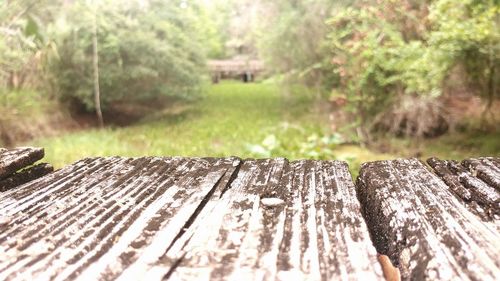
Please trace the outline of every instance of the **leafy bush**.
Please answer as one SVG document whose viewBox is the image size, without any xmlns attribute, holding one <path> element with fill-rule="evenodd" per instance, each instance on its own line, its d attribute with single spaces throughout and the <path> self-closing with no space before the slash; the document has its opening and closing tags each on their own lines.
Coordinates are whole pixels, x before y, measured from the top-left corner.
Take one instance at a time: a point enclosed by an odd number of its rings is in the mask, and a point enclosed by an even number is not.
<svg viewBox="0 0 500 281">
<path fill-rule="evenodd" d="M 467 75 L 465 79 L 476 94 L 487 98 L 490 107 L 494 98 L 499 98 L 500 80 L 500 5 L 499 0 L 487 0 L 483 1 L 471 0 L 454 1 L 450 0 L 440 0 L 432 3 L 430 9 L 429 20 L 435 24 L 429 35 L 429 43 L 449 55 L 455 64 L 462 64 L 465 68 Z"/>
<path fill-rule="evenodd" d="M 329 135 L 324 135 L 320 133 L 307 134 L 304 130 L 300 129 L 296 130 L 302 137 L 301 141 L 290 143 L 290 141 L 283 136 L 276 136 L 275 134 L 271 134 L 265 137 L 261 144 L 247 144 L 246 150 L 256 157 L 263 158 L 268 158 L 283 155 L 288 155 L 292 156 L 297 155 L 304 157 L 315 159 L 330 159 L 335 158 L 335 148 L 344 142 L 343 137 L 336 133 Z M 280 133 L 284 133 L 287 129 L 285 129 Z M 284 139 L 287 141 L 280 141 L 280 139 Z"/>
<path fill-rule="evenodd" d="M 496 87 L 492 83 L 498 84 L 498 71 L 500 47 L 498 18 L 499 6 L 493 1 L 476 1 L 472 0 L 458 1 L 449 0 L 423 1 L 401 0 L 403 1 L 381 0 L 379 1 L 359 1 L 351 7 L 342 9 L 328 21 L 332 29 L 329 35 L 329 39 L 333 54 L 332 63 L 335 67 L 335 72 L 340 80 L 338 87 L 345 93 L 359 125 L 375 128 L 387 128 L 387 123 L 391 123 L 389 132 L 414 136 L 427 136 L 446 127 L 447 116 L 438 99 L 443 90 L 443 83 L 453 66 L 461 63 L 468 66 L 468 78 L 479 84 L 490 85 L 481 87 L 481 92 L 488 96 L 495 96 Z M 404 106 L 409 101 L 415 102 L 415 106 Z"/>
<path fill-rule="evenodd" d="M 319 0 L 310 0 L 296 1 L 279 0 L 263 2 L 262 11 L 263 17 L 256 29 L 257 44 L 260 56 L 264 59 L 271 68 L 272 74 L 285 74 L 285 83 L 294 83 L 298 81 L 322 91 L 330 87 L 335 82 L 329 62 L 329 50 L 324 39 L 328 31 L 328 27 L 325 22 L 332 12 L 333 6 L 340 5 L 337 1 Z"/>
<path fill-rule="evenodd" d="M 340 78 L 341 82 L 340 86 L 346 93 L 352 108 L 360 118 L 358 122 L 362 124 L 367 124 L 378 114 L 388 109 L 394 103 L 405 95 L 413 95 L 436 96 L 440 94 L 440 83 L 449 65 L 441 59 L 440 52 L 436 53 L 419 40 L 406 40 L 404 31 L 397 21 L 384 17 L 380 8 L 366 4 L 356 8 L 347 8 L 341 11 L 328 22 L 335 30 L 328 36 L 333 47 L 334 56 L 332 62 L 336 67 L 335 71 Z M 396 4 L 391 1 L 384 1 L 391 15 L 402 13 Z"/>
<path fill-rule="evenodd" d="M 189 10 L 194 7 L 180 5 L 180 1 L 150 1 L 142 7 L 139 3 L 124 3 L 120 1 L 110 1 L 104 5 L 91 7 L 80 2 L 73 5 L 63 18 L 55 23 L 54 34 L 58 48 L 58 57 L 51 61 L 52 80 L 63 99 L 77 99 L 89 109 L 94 107 L 93 91 L 92 44 L 93 21 L 97 16 L 98 50 L 101 99 L 104 108 L 112 102 L 119 101 L 137 101 L 163 95 L 171 95 L 186 96 L 195 94 L 199 89 L 204 74 L 204 57 L 201 46 L 201 39 L 195 28 L 195 22 Z"/>
<path fill-rule="evenodd" d="M 36 71 L 36 62 L 41 58 L 39 51 L 41 48 L 43 39 L 38 31 L 37 19 L 36 15 L 39 10 L 26 8 L 27 4 L 20 0 L 18 1 L 4 1 L 0 2 L 0 91 L 4 89 L 19 89 L 27 83 Z"/>
</svg>

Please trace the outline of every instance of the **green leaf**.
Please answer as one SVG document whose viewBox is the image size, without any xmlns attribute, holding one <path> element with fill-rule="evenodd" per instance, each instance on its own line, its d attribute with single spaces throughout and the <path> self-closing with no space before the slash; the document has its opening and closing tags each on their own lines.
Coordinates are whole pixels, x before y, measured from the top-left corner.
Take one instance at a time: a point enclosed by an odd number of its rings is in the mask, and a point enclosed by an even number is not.
<svg viewBox="0 0 500 281">
<path fill-rule="evenodd" d="M 28 15 L 26 23 L 24 30 L 24 35 L 27 37 L 32 37 L 39 42 L 43 42 L 43 36 L 39 27 L 40 26 L 36 17 L 32 16 L 33 15 Z"/>
</svg>

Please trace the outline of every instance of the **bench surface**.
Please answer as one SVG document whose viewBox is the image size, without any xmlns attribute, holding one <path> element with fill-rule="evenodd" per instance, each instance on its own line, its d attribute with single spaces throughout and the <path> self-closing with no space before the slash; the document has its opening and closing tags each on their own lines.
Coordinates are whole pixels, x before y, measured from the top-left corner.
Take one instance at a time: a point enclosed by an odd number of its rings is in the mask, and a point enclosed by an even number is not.
<svg viewBox="0 0 500 281">
<path fill-rule="evenodd" d="M 268 159 L 153 157 L 130 158 L 108 157 L 84 159 L 51 173 L 43 172 L 36 179 L 7 188 L 0 195 L 0 280 L 75 280 L 134 280 L 138 279 L 203 280 L 212 279 L 235 280 L 384 280 L 384 275 L 376 253 L 387 255 L 399 269 L 403 279 L 478 280 L 500 280 L 500 241 L 499 196 L 500 162 L 498 158 L 467 159 L 461 163 L 433 158 L 428 161 L 432 169 L 416 159 L 401 159 L 363 164 L 355 186 L 345 162 L 335 161 Z M 0 172 L 4 170 L 3 181 L 20 174 L 17 170 L 32 164 L 43 156 L 43 150 L 0 151 Z M 35 171 L 42 168 L 36 165 L 24 170 Z"/>
</svg>

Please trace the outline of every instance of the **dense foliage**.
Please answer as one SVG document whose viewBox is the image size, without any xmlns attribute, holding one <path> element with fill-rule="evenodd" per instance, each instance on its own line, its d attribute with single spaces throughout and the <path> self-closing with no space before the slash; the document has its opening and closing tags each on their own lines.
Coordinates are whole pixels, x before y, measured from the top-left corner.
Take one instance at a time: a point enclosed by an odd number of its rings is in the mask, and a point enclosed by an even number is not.
<svg viewBox="0 0 500 281">
<path fill-rule="evenodd" d="M 213 43 L 214 25 L 206 11 L 199 5 L 182 1 L 127 1 L 113 0 L 91 1 L 7 1 L 0 4 L 1 31 L 0 42 L 0 79 L 3 89 L 24 88 L 36 88 L 50 97 L 58 96 L 63 100 L 72 100 L 84 105 L 90 110 L 95 107 L 94 95 L 93 58 L 93 32 L 95 23 L 97 34 L 99 83 L 103 108 L 115 101 L 137 101 L 165 95 L 191 96 L 199 92 L 205 73 L 205 54 L 210 51 L 205 47 L 216 44 L 211 49 L 217 49 L 217 42 Z"/>
<path fill-rule="evenodd" d="M 260 8 L 261 16 L 258 26 L 254 28 L 259 54 L 271 66 L 271 71 L 289 78 L 286 82 L 301 81 L 320 90 L 331 92 L 332 99 L 347 99 L 347 110 L 353 112 L 351 122 L 367 136 L 372 129 L 398 134 L 417 136 L 435 135 L 446 131 L 450 121 L 442 102 L 442 96 L 463 92 L 488 98 L 490 104 L 497 98 L 500 78 L 499 73 L 500 35 L 499 2 L 495 0 L 478 1 L 474 0 L 398 0 L 314 1 L 265 1 L 258 1 L 254 4 Z"/>
<path fill-rule="evenodd" d="M 493 99 L 499 97 L 500 77 L 500 1 L 496 0 L 463 0 L 458 3 L 451 0 L 440 0 L 432 3 L 430 9 L 429 20 L 434 24 L 429 36 L 428 42 L 447 55 L 454 64 L 461 63 L 465 66 L 468 81 L 477 94 L 488 97 L 490 107 Z"/>
<path fill-rule="evenodd" d="M 0 4 L 0 92 L 9 89 L 18 89 L 28 84 L 32 84 L 34 73 L 38 70 L 40 62 L 43 58 L 42 51 L 50 47 L 50 43 L 39 28 L 39 22 L 44 18 L 40 15 L 50 16 L 50 11 L 47 11 L 47 1 L 40 1 L 41 7 L 32 2 L 24 1 L 2 1 Z"/>
<path fill-rule="evenodd" d="M 0 91 L 13 93 L 18 90 L 33 90 L 52 99 L 76 101 L 92 111 L 96 105 L 96 79 L 100 89 L 100 101 L 104 107 L 121 102 L 156 101 L 165 96 L 192 96 L 198 93 L 206 74 L 205 59 L 246 58 L 265 60 L 268 72 L 288 84 L 299 82 L 316 89 L 316 93 L 331 95 L 332 101 L 348 104 L 341 110 L 351 112 L 348 124 L 366 137 L 375 130 L 419 137 L 439 134 L 447 129 L 449 121 L 442 97 L 462 92 L 479 96 L 487 100 L 490 108 L 499 95 L 500 79 L 500 4 L 498 0 L 278 0 L 274 1 L 256 0 L 167 1 L 153 0 L 81 0 L 77 1 L 55 0 L 18 0 L 0 2 Z"/>
<path fill-rule="evenodd" d="M 92 22 L 97 16 L 97 26 L 100 84 L 102 95 L 102 102 L 104 106 L 118 100 L 131 100 L 145 99 L 161 95 L 191 95 L 198 90 L 204 70 L 204 57 L 196 32 L 193 19 L 176 2 L 155 1 L 149 3 L 148 7 L 142 7 L 135 3 L 122 4 L 114 3 L 93 7 L 79 2 L 71 7 L 65 18 L 60 18 L 55 29 L 58 49 L 58 58 L 52 61 L 51 69 L 61 94 L 66 97 L 73 97 L 85 103 L 88 108 L 92 108 L 94 104 L 93 96 L 92 55 Z"/>
<path fill-rule="evenodd" d="M 335 82 L 329 61 L 329 49 L 324 39 L 328 31 L 328 27 L 325 22 L 332 12 L 333 8 L 346 1 L 311 0 L 295 1 L 278 0 L 270 2 L 264 1 L 260 8 L 263 14 L 262 19 L 256 27 L 257 45 L 259 49 L 259 55 L 271 66 L 273 73 L 284 74 L 286 78 L 286 83 L 302 82 L 309 86 L 320 88 L 329 87 Z"/>
<path fill-rule="evenodd" d="M 335 66 L 335 71 L 341 82 L 338 86 L 339 90 L 348 97 L 362 125 L 372 124 L 379 125 L 396 133 L 419 136 L 432 134 L 446 126 L 446 114 L 436 98 L 444 93 L 448 77 L 457 66 L 465 67 L 466 71 L 462 74 L 473 92 L 487 96 L 492 100 L 498 93 L 498 75 L 500 42 L 499 5 L 494 1 L 476 1 L 472 0 L 458 1 L 445 0 L 429 1 L 401 0 L 403 1 L 380 0 L 378 1 L 359 1 L 355 5 L 339 10 L 329 22 L 332 28 L 329 38 L 333 54 L 332 62 Z"/>
</svg>

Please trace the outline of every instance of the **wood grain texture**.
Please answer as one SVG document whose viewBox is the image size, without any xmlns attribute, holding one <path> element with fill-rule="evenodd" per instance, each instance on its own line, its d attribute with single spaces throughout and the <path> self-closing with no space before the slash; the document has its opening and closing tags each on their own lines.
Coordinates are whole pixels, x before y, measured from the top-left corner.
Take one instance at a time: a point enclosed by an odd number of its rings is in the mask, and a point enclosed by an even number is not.
<svg viewBox="0 0 500 281">
<path fill-rule="evenodd" d="M 28 182 L 46 175 L 54 170 L 50 164 L 46 163 L 40 163 L 17 172 L 11 175 L 0 181 L 0 192 L 2 192 L 15 187 L 19 186 Z"/>
<path fill-rule="evenodd" d="M 462 161 L 462 165 L 468 168 L 471 173 L 479 178 L 498 191 L 500 191 L 500 158 L 496 157 L 482 157 L 480 158 L 472 158 Z"/>
<path fill-rule="evenodd" d="M 387 256 L 399 269 L 403 279 L 424 280 L 500 280 L 500 221 L 498 217 L 499 197 L 497 186 L 498 158 L 467 159 L 461 163 L 433 158 L 429 162 L 436 174 L 431 173 L 422 162 L 412 159 L 371 162 L 363 165 L 355 188 L 345 162 L 336 161 L 268 159 L 153 157 L 132 158 L 108 157 L 104 158 L 86 158 L 64 168 L 0 193 L 0 280 L 212 280 L 378 280 L 384 278 L 375 251 Z M 385 263 L 386 276 L 398 277 L 385 256 L 380 256 Z M 24 150 L 25 160 L 17 160 L 17 167 L 39 157 Z M 0 186 L 13 176 L 0 180 Z"/>
<path fill-rule="evenodd" d="M 366 227 L 360 215 L 360 207 L 355 197 L 354 189 L 346 163 L 334 161 L 296 161 L 290 163 L 284 159 L 245 161 L 231 186 L 218 202 L 214 202 L 212 209 L 198 227 L 203 230 L 194 230 L 193 235 L 182 249 L 173 249 L 168 254 L 170 259 L 180 258 L 169 276 L 172 280 L 206 280 L 210 279 L 237 280 L 374 280 L 382 278 L 381 270 Z M 157 263 L 157 269 L 173 263 L 164 264 L 165 260 Z"/>
<path fill-rule="evenodd" d="M 113 279 L 129 265 L 144 257 L 151 258 L 162 254 L 183 230 L 204 200 L 212 194 L 214 188 L 225 174 L 234 171 L 239 159 L 163 158 L 143 158 L 135 159 L 113 158 L 98 158 L 83 160 L 45 177 L 0 195 L 0 208 L 6 222 L 1 226 L 0 239 L 0 280 L 62 279 L 71 280 L 78 278 L 87 280 Z"/>
<path fill-rule="evenodd" d="M 0 179 L 3 179 L 19 170 L 28 166 L 43 158 L 44 156 L 44 152 L 43 148 L 21 147 L 22 148 L 8 149 L 0 149 Z"/>
<path fill-rule="evenodd" d="M 474 163 L 475 159 L 466 160 L 470 166 L 470 170 L 456 161 L 450 160 L 442 160 L 435 158 L 431 158 L 426 161 L 434 170 L 437 175 L 442 178 L 444 182 L 448 185 L 457 197 L 463 200 L 468 209 L 486 221 L 496 220 L 500 219 L 500 191 L 482 180 L 476 176 L 483 175 L 488 175 L 489 183 L 493 185 L 495 177 L 495 171 L 486 166 L 486 167 L 480 163 Z M 476 172 L 478 168 L 482 172 Z"/>
<path fill-rule="evenodd" d="M 297 161 L 289 163 L 286 159 L 242 160 L 235 158 L 127 158 L 111 157 L 85 159 L 14 189 L 0 193 L 0 280 L 157 280 L 167 278 L 173 280 L 227 279 L 238 280 L 309 279 L 375 280 L 383 277 L 354 193 L 354 187 L 345 163 L 334 161 Z"/>
<path fill-rule="evenodd" d="M 498 220 L 484 221 L 467 209 L 462 200 L 453 195 L 455 187 L 448 187 L 440 178 L 433 174 L 418 159 L 400 159 L 388 161 L 380 161 L 363 164 L 357 182 L 357 193 L 363 208 L 363 214 L 367 222 L 378 252 L 389 256 L 394 264 L 399 267 L 403 279 L 408 280 L 500 280 L 500 236 Z"/>
</svg>

